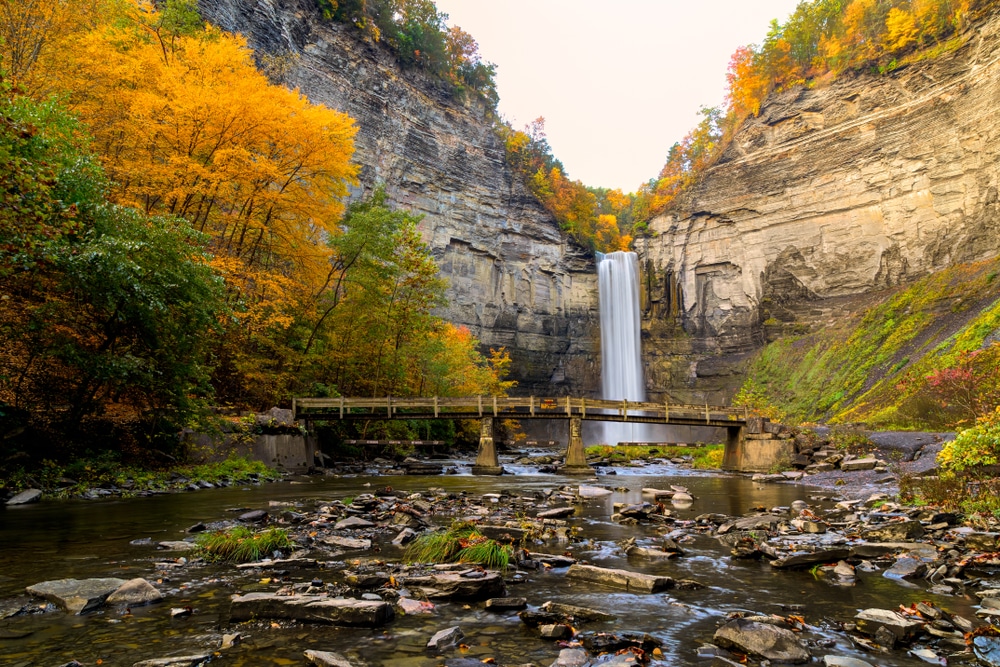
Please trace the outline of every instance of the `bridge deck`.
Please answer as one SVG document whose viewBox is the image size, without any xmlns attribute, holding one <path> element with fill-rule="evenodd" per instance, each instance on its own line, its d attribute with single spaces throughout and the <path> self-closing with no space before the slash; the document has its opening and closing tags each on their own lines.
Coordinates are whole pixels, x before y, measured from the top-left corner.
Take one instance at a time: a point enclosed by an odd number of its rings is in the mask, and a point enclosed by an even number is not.
<svg viewBox="0 0 1000 667">
<path fill-rule="evenodd" d="M 307 421 L 390 419 L 471 419 L 485 417 L 520 419 L 562 419 L 579 418 L 587 420 L 729 427 L 746 425 L 747 414 L 744 409 L 720 406 L 621 401 L 566 397 L 559 398 L 474 396 L 455 398 L 434 397 L 420 398 L 293 398 L 293 409 L 296 419 Z"/>
</svg>

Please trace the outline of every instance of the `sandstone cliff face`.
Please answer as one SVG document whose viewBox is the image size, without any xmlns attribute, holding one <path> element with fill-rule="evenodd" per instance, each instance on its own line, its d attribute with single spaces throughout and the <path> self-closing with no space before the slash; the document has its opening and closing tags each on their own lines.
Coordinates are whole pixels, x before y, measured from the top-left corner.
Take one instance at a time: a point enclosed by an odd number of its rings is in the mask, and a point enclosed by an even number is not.
<svg viewBox="0 0 1000 667">
<path fill-rule="evenodd" d="M 637 243 L 645 271 L 644 343 L 649 389 L 688 399 L 726 400 L 738 383 L 740 362 L 777 322 L 799 320 L 816 325 L 851 297 L 892 286 L 958 262 L 992 256 L 1000 252 L 1000 209 L 997 202 L 1000 165 L 1000 18 L 973 29 L 966 44 L 955 52 L 884 75 L 846 75 L 810 88 L 797 88 L 770 98 L 758 117 L 745 124 L 717 164 L 650 226 L 652 236 Z"/>
<path fill-rule="evenodd" d="M 519 381 L 518 394 L 591 393 L 599 386 L 599 351 L 596 271 L 593 258 L 561 234 L 555 221 L 505 165 L 503 144 L 493 134 L 485 108 L 479 101 L 456 101 L 434 80 L 414 71 L 401 71 L 389 51 L 361 40 L 346 26 L 322 20 L 313 0 L 200 0 L 203 17 L 222 28 L 243 34 L 256 53 L 280 57 L 288 64 L 283 82 L 302 91 L 309 99 L 350 114 L 358 123 L 355 161 L 361 166 L 359 195 L 382 183 L 391 202 L 425 216 L 420 228 L 449 283 L 449 306 L 440 314 L 450 322 L 467 325 L 486 347 L 507 346 L 513 359 L 512 377 Z"/>
</svg>

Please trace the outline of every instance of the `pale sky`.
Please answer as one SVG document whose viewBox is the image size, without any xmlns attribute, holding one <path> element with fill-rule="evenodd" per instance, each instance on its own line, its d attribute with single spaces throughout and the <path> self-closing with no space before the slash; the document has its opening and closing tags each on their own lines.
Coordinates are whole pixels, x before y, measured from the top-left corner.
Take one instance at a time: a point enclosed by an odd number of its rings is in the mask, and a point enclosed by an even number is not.
<svg viewBox="0 0 1000 667">
<path fill-rule="evenodd" d="M 728 60 L 738 46 L 761 42 L 773 17 L 783 22 L 800 0 L 535 0 L 435 0 L 439 10 L 450 15 L 449 24 L 460 26 L 478 41 L 483 58 L 498 65 L 499 111 L 518 129 L 539 116 L 546 118 L 546 133 L 555 156 L 562 161 L 570 178 L 591 186 L 618 187 L 629 193 L 660 172 L 670 146 L 681 139 L 699 121 L 698 108 L 723 104 Z"/>
</svg>

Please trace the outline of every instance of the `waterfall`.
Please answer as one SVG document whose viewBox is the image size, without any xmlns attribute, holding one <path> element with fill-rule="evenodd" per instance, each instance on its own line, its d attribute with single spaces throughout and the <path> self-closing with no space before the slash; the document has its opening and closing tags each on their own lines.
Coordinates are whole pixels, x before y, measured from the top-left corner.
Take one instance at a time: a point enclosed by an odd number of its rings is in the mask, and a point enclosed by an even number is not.
<svg viewBox="0 0 1000 667">
<path fill-rule="evenodd" d="M 641 359 L 638 263 L 636 253 L 619 251 L 606 254 L 598 254 L 599 297 L 602 363 L 602 393 L 605 400 L 644 401 L 646 397 L 644 376 Z M 648 441 L 656 439 L 659 434 L 650 425 L 607 422 L 603 424 L 603 440 L 608 444 L 629 441 Z"/>
</svg>

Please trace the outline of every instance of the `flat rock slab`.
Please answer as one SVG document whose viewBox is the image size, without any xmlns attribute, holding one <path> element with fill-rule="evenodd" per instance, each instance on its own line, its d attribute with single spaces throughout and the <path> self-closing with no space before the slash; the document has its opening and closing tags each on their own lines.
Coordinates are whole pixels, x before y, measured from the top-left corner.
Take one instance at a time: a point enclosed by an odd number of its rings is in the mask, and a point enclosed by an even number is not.
<svg viewBox="0 0 1000 667">
<path fill-rule="evenodd" d="M 138 606 L 161 601 L 163 597 L 162 593 L 144 578 L 135 578 L 124 583 L 106 599 L 106 604 L 126 604 L 130 606 Z"/>
<path fill-rule="evenodd" d="M 866 540 L 876 542 L 897 542 L 915 539 L 923 536 L 924 532 L 924 528 L 919 521 L 907 520 L 905 521 L 891 522 L 867 529 L 863 532 L 863 536 Z"/>
<path fill-rule="evenodd" d="M 714 636 L 714 642 L 726 648 L 734 648 L 742 652 L 761 657 L 776 663 L 802 663 L 810 661 L 810 654 L 791 631 L 773 625 L 735 618 L 718 629 Z"/>
<path fill-rule="evenodd" d="M 334 526 L 334 530 L 357 529 L 368 528 L 376 526 L 373 522 L 357 517 L 348 517 L 337 522 Z"/>
<path fill-rule="evenodd" d="M 339 654 L 325 651 L 307 650 L 304 653 L 305 658 L 312 664 L 318 667 L 352 667 L 351 663 L 345 658 Z"/>
<path fill-rule="evenodd" d="M 1000 538 L 1000 533 L 992 532 L 974 532 L 965 534 L 965 546 L 968 550 L 983 552 L 994 552 L 998 550 L 998 538 Z"/>
<path fill-rule="evenodd" d="M 308 595 L 281 596 L 269 593 L 251 593 L 244 595 L 233 595 L 229 619 L 236 621 L 243 621 L 255 618 L 282 619 L 343 626 L 380 627 L 394 620 L 393 606 L 384 601 L 344 599 L 335 599 L 324 596 Z"/>
<path fill-rule="evenodd" d="M 28 504 L 39 502 L 43 494 L 42 490 L 34 489 L 27 489 L 17 494 L 8 500 L 7 500 L 6 505 L 12 506 Z"/>
<path fill-rule="evenodd" d="M 917 634 L 924 624 L 907 618 L 896 612 L 889 610 L 873 608 L 864 610 L 856 615 L 857 626 L 861 631 L 870 636 L 874 636 L 883 627 L 894 635 L 897 640 L 906 640 Z"/>
<path fill-rule="evenodd" d="M 846 471 L 861 471 L 874 469 L 879 463 L 877 459 L 869 457 L 865 457 L 841 462 L 841 470 Z"/>
<path fill-rule="evenodd" d="M 157 546 L 161 549 L 172 551 L 192 551 L 198 548 L 194 542 L 180 541 L 162 541 L 157 543 Z"/>
<path fill-rule="evenodd" d="M 833 549 L 820 549 L 813 552 L 796 552 L 780 556 L 771 561 L 771 566 L 780 569 L 788 569 L 800 567 L 808 567 L 817 564 L 832 563 L 836 563 L 849 557 L 851 553 L 850 549 L 846 548 L 837 548 Z"/>
<path fill-rule="evenodd" d="M 613 494 L 613 491 L 601 487 L 585 485 L 579 485 L 577 494 L 582 498 L 592 498 L 608 496 Z"/>
<path fill-rule="evenodd" d="M 587 651 L 577 648 L 567 648 L 561 650 L 556 660 L 552 663 L 550 667 L 582 667 L 587 664 L 589 660 Z"/>
<path fill-rule="evenodd" d="M 896 560 L 894 564 L 883 573 L 884 577 L 899 579 L 918 579 L 924 576 L 927 571 L 927 566 L 921 559 L 905 556 Z"/>
<path fill-rule="evenodd" d="M 569 569 L 567 573 L 568 578 L 586 581 L 634 592 L 654 593 L 672 588 L 675 581 L 669 577 L 658 576 L 618 569 L 602 568 L 588 565 L 574 564 Z"/>
<path fill-rule="evenodd" d="M 319 540 L 324 544 L 344 549 L 355 550 L 366 550 L 371 548 L 371 540 L 367 539 L 343 537 L 339 536 L 328 536 Z"/>
<path fill-rule="evenodd" d="M 460 573 L 442 573 L 425 576 L 407 577 L 403 579 L 404 585 L 408 587 L 418 589 L 430 599 L 448 599 L 472 601 L 487 600 L 491 598 L 504 597 L 506 589 L 502 576 L 495 572 L 487 572 L 484 576 L 473 578 L 464 576 Z"/>
<path fill-rule="evenodd" d="M 562 508 L 557 508 L 541 511 L 537 513 L 536 517 L 541 519 L 550 518 L 561 518 L 571 516 L 576 512 L 576 508 L 572 507 L 566 507 Z"/>
<path fill-rule="evenodd" d="M 429 639 L 426 645 L 427 649 L 440 651 L 450 649 L 456 647 L 465 636 L 463 632 L 459 626 L 454 626 L 449 628 L 438 631 Z"/>
<path fill-rule="evenodd" d="M 301 568 L 305 569 L 318 567 L 318 563 L 315 559 L 305 558 L 290 558 L 286 559 L 269 559 L 247 563 L 236 564 L 236 569 L 260 569 L 283 568 Z"/>
<path fill-rule="evenodd" d="M 208 663 L 211 659 L 213 655 L 187 655 L 147 660 L 134 663 L 132 667 L 199 667 Z"/>
<path fill-rule="evenodd" d="M 110 595 L 127 581 L 117 578 L 95 578 L 82 580 L 72 579 L 65 579 L 42 582 L 26 588 L 28 594 L 45 599 L 70 612 L 80 614 L 93 610 L 101 606 Z"/>
<path fill-rule="evenodd" d="M 595 621 L 609 621 L 617 619 L 614 615 L 609 613 L 584 607 L 549 601 L 542 605 L 542 610 L 567 617 L 571 617 L 576 620 Z"/>
<path fill-rule="evenodd" d="M 528 552 L 528 558 L 544 563 L 555 568 L 568 567 L 577 562 L 577 559 L 569 556 L 548 554 L 537 552 Z"/>
<path fill-rule="evenodd" d="M 509 598 L 495 598 L 487 600 L 486 605 L 486 609 L 497 612 L 506 611 L 519 611 L 527 608 L 527 602 L 526 598 L 520 597 L 513 597 Z"/>
<path fill-rule="evenodd" d="M 854 658 L 843 656 L 825 655 L 823 659 L 825 667 L 873 667 L 873 665 L 866 661 Z"/>
</svg>

